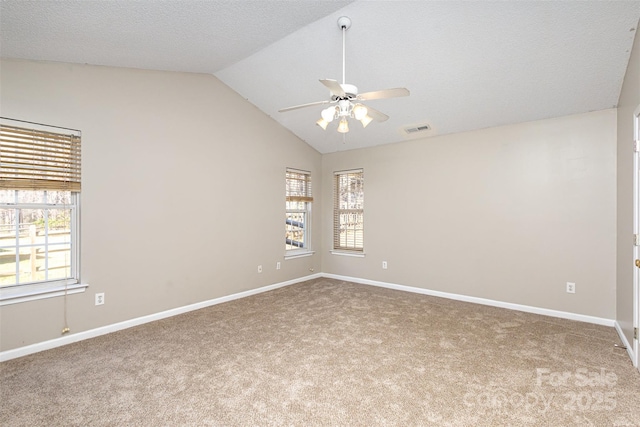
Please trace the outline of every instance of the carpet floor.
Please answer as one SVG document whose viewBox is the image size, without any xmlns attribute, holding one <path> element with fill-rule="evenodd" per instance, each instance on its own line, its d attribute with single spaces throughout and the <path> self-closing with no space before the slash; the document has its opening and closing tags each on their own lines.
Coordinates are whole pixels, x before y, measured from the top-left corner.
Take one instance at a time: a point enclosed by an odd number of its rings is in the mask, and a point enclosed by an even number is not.
<svg viewBox="0 0 640 427">
<path fill-rule="evenodd" d="M 625 351 L 612 346 L 620 340 L 613 328 L 328 279 L 316 279 L 1 363 L 0 368 L 0 426 L 249 426 L 260 425 L 321 426 L 640 426 L 640 374 L 632 365 Z"/>
</svg>

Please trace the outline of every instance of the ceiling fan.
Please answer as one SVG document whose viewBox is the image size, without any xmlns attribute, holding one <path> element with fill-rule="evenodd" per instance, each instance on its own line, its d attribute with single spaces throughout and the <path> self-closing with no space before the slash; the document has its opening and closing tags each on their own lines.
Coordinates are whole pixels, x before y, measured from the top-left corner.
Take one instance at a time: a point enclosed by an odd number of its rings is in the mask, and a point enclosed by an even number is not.
<svg viewBox="0 0 640 427">
<path fill-rule="evenodd" d="M 315 123 L 325 130 L 330 122 L 334 120 L 339 120 L 337 131 L 343 134 L 349 132 L 348 118 L 353 118 L 361 122 L 364 128 L 374 120 L 381 122 L 385 121 L 390 117 L 385 114 L 368 106 L 362 105 L 361 101 L 407 96 L 411 93 L 405 88 L 394 88 L 362 93 L 359 94 L 356 86 L 345 82 L 345 43 L 346 31 L 351 25 L 351 19 L 345 16 L 338 18 L 338 26 L 342 32 L 342 83 L 329 79 L 318 80 L 330 90 L 330 99 L 280 109 L 279 112 L 285 112 L 297 109 L 326 104 L 332 104 L 321 112 L 321 118 Z"/>
</svg>

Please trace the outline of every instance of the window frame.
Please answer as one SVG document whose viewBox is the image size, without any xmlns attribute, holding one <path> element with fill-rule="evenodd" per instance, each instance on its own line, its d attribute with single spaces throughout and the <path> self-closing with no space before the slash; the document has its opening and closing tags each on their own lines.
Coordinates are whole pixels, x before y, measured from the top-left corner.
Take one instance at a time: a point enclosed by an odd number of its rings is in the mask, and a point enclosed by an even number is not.
<svg viewBox="0 0 640 427">
<path fill-rule="evenodd" d="M 288 259 L 312 255 L 314 252 L 312 249 L 312 210 L 313 200 L 311 182 L 311 172 L 309 171 L 288 167 L 285 169 L 285 253 L 284 258 Z M 304 246 L 302 247 L 287 249 L 286 236 L 288 230 L 287 220 L 290 213 L 293 214 L 304 214 L 303 241 Z M 289 174 L 301 175 L 305 175 L 305 185 L 302 194 L 294 194 L 289 192 L 289 181 L 293 179 Z M 305 207 L 302 209 L 298 208 L 290 209 L 288 203 L 297 200 L 299 202 L 303 202 Z"/>
<path fill-rule="evenodd" d="M 17 210 L 35 210 L 58 209 L 70 209 L 70 234 L 69 232 L 70 260 L 70 277 L 58 279 L 48 279 L 30 282 L 19 283 L 19 275 L 16 276 L 17 283 L 2 286 L 2 288 L 25 287 L 31 286 L 36 287 L 45 283 L 50 283 L 54 286 L 61 284 L 75 284 L 79 282 L 79 257 L 78 253 L 79 229 L 78 215 L 77 213 L 80 196 L 78 192 L 70 192 L 70 204 L 51 203 L 47 203 L 43 201 L 35 203 L 25 202 L 17 202 L 18 196 L 17 192 L 22 190 L 5 190 L 14 192 L 14 202 L 0 202 L 0 209 Z M 21 246 L 17 237 L 16 240 L 16 254 Z M 43 192 L 43 197 L 46 201 L 46 192 L 49 190 L 38 190 Z M 16 227 L 20 224 L 15 223 Z M 18 214 L 15 218 L 19 218 Z"/>
<path fill-rule="evenodd" d="M 78 130 L 0 117 L 1 134 L 0 143 L 5 151 L 2 156 L 3 169 L 0 179 L 0 189 L 13 192 L 13 199 L 0 202 L 0 209 L 70 209 L 70 266 L 69 277 L 21 283 L 17 276 L 15 284 L 0 286 L 0 306 L 34 300 L 84 292 L 89 285 L 81 283 L 80 270 L 80 231 L 81 227 L 80 214 L 81 201 L 80 196 L 80 164 L 81 132 Z M 47 203 L 46 196 L 39 202 L 20 202 L 17 196 L 17 191 L 43 191 L 43 196 L 49 191 L 70 191 L 70 203 Z M 62 168 L 60 158 L 66 159 Z M 17 131 L 15 140 L 12 133 L 14 129 Z M 20 246 L 16 240 L 16 252 Z M 49 146 L 49 137 L 54 145 Z M 58 142 L 58 138 L 62 138 L 65 142 Z M 50 170 L 59 172 L 48 174 Z"/>
<path fill-rule="evenodd" d="M 364 257 L 365 254 L 364 249 L 364 168 L 359 168 L 349 170 L 335 171 L 333 179 L 333 225 L 332 248 L 331 253 L 337 255 Z M 341 179 L 344 175 L 359 175 L 362 182 L 361 189 L 361 197 L 359 201 L 361 208 L 350 208 L 344 209 L 340 208 L 340 204 L 341 196 L 349 190 L 342 190 L 340 185 Z M 340 245 L 340 238 L 341 224 L 340 222 L 341 214 L 352 213 L 358 214 L 362 217 L 359 222 L 361 225 L 361 244 L 357 246 L 357 240 L 354 236 L 354 245 Z"/>
</svg>

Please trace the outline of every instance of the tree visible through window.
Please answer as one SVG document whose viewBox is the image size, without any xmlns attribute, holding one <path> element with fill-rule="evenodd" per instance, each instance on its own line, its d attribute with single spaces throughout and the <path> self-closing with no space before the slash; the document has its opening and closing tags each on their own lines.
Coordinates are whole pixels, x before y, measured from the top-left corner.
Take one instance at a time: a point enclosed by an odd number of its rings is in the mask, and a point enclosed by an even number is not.
<svg viewBox="0 0 640 427">
<path fill-rule="evenodd" d="M 333 246 L 334 250 L 342 250 L 363 252 L 364 223 L 363 219 L 364 211 L 364 178 L 362 169 L 346 171 L 335 172 L 334 177 L 334 233 Z"/>
<path fill-rule="evenodd" d="M 310 247 L 310 225 L 311 205 L 313 201 L 311 186 L 311 176 L 310 172 L 287 168 L 286 173 L 286 207 L 285 230 L 285 248 L 288 253 L 302 250 L 308 251 Z"/>
</svg>

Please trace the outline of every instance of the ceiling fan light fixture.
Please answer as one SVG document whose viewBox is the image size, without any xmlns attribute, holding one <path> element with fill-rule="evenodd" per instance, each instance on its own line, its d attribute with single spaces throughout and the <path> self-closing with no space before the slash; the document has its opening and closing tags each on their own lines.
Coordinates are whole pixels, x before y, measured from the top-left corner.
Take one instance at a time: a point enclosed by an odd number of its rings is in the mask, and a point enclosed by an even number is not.
<svg viewBox="0 0 640 427">
<path fill-rule="evenodd" d="M 373 119 L 373 118 L 365 114 L 365 115 L 360 121 L 362 124 L 364 129 Z"/>
<path fill-rule="evenodd" d="M 349 128 L 347 119 L 345 118 L 347 117 L 343 117 L 340 121 L 338 126 L 337 131 L 341 133 L 345 133 L 349 132 Z"/>
<path fill-rule="evenodd" d="M 360 104 L 355 104 L 352 111 L 354 119 L 361 121 L 367 116 L 368 111 L 366 107 L 364 105 Z"/>
<path fill-rule="evenodd" d="M 320 79 L 319 81 L 329 90 L 330 96 L 329 100 L 318 101 L 280 109 L 279 112 L 285 112 L 297 109 L 328 104 L 333 105 L 320 111 L 321 118 L 315 123 L 325 131 L 330 122 L 339 121 L 337 132 L 344 134 L 349 132 L 349 119 L 359 120 L 364 128 L 369 125 L 372 121 L 383 122 L 389 119 L 387 115 L 371 107 L 367 107 L 358 101 L 367 102 L 371 100 L 409 96 L 409 90 L 405 88 L 394 88 L 360 93 L 355 85 L 346 83 L 346 31 L 351 27 L 351 20 L 345 16 L 338 18 L 338 27 L 342 33 L 342 84 L 333 79 Z"/>
<path fill-rule="evenodd" d="M 315 123 L 319 126 L 324 130 L 326 130 L 327 127 L 329 122 L 327 121 L 323 118 L 321 118 Z"/>
</svg>

